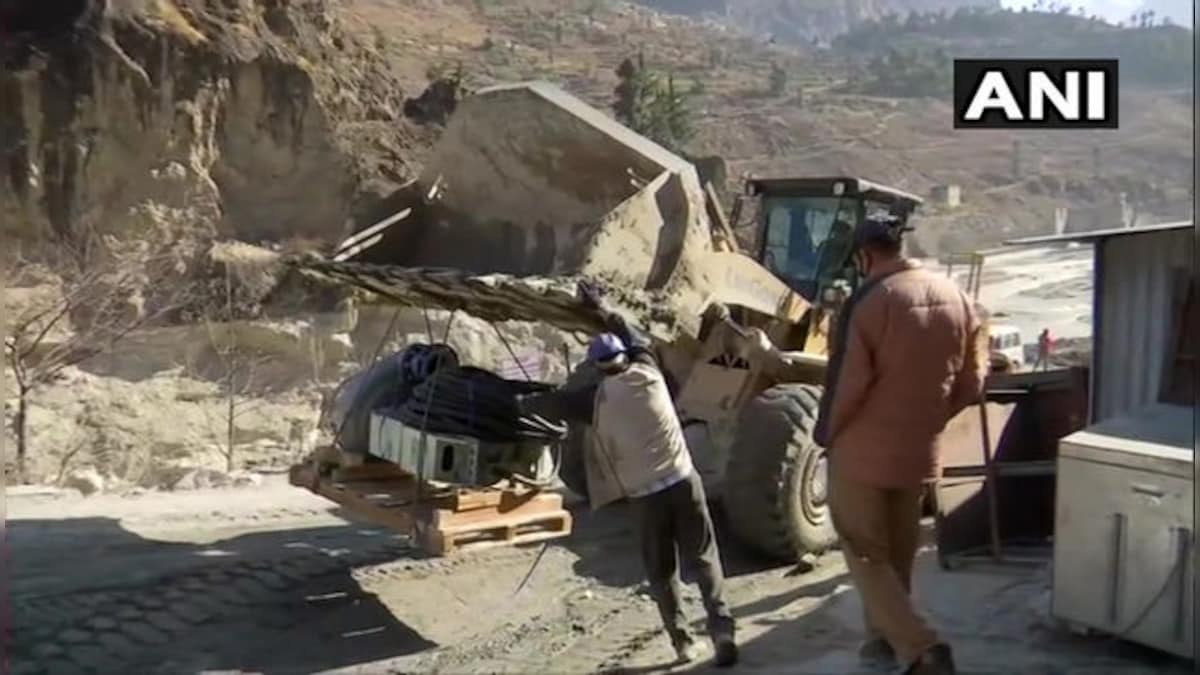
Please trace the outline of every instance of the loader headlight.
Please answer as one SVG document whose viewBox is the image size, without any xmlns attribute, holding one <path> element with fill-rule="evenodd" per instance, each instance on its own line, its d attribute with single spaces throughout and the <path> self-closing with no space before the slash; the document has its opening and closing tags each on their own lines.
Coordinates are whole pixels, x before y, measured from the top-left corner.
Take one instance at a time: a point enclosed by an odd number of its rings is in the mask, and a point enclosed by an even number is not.
<svg viewBox="0 0 1200 675">
<path fill-rule="evenodd" d="M 835 196 L 840 196 L 845 192 L 845 187 L 844 183 L 839 181 L 834 184 L 832 188 L 832 194 Z"/>
</svg>

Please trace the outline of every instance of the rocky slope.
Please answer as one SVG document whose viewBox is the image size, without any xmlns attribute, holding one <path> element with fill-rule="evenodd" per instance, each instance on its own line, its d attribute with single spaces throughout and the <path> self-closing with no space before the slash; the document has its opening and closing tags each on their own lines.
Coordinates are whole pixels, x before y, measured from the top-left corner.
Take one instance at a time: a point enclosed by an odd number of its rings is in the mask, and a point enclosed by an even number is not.
<svg viewBox="0 0 1200 675">
<path fill-rule="evenodd" d="M 248 0 L 142 0 L 78 1 L 69 16 L 41 10 L 39 3 L 7 1 L 4 5 L 4 66 L 0 74 L 0 221 L 6 241 L 31 241 L 92 231 L 109 234 L 138 234 L 155 222 L 185 223 L 213 233 L 249 241 L 337 237 L 358 207 L 410 176 L 414 136 L 402 117 L 403 92 L 371 49 L 344 32 L 330 5 L 322 1 Z"/>
</svg>

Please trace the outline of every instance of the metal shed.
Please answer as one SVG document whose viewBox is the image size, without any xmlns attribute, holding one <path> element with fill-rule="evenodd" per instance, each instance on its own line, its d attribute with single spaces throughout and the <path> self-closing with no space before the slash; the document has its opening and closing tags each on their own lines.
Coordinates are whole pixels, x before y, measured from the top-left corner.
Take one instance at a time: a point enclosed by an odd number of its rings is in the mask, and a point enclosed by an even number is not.
<svg viewBox="0 0 1200 675">
<path fill-rule="evenodd" d="M 1021 239 L 1006 243 L 1010 245 L 1041 245 L 1071 242 L 1093 243 L 1094 249 L 1090 422 L 1095 423 L 1127 413 L 1159 400 L 1174 333 L 1179 322 L 1174 320 L 1179 286 L 1192 283 L 1194 266 L 1193 224 L 1190 220 L 1138 227 L 1101 230 Z"/>
</svg>

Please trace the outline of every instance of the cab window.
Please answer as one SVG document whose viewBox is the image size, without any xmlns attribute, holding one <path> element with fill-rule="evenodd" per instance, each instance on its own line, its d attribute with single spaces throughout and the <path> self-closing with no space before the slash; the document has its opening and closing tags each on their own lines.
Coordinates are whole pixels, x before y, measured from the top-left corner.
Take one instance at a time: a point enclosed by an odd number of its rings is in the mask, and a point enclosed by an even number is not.
<svg viewBox="0 0 1200 675">
<path fill-rule="evenodd" d="M 834 277 L 845 263 L 852 241 L 855 201 L 833 197 L 770 197 L 764 200 L 765 230 L 763 250 L 763 264 L 807 299 L 812 300 L 820 287 Z"/>
</svg>

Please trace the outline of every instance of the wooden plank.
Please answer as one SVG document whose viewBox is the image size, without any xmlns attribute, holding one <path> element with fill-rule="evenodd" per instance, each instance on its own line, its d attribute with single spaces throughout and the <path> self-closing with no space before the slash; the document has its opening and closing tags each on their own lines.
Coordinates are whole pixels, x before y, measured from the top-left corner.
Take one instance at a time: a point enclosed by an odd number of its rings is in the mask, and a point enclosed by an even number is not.
<svg viewBox="0 0 1200 675">
<path fill-rule="evenodd" d="M 1047 476 L 1056 474 L 1056 462 L 1052 460 L 1034 460 L 1023 462 L 994 462 L 994 469 L 998 477 L 1017 476 Z M 985 476 L 987 470 L 985 465 L 961 465 L 943 467 L 943 479 L 962 478 L 977 478 Z"/>
<path fill-rule="evenodd" d="M 438 504 L 442 508 L 453 511 L 463 511 L 484 508 L 496 508 L 500 506 L 503 496 L 503 491 L 496 490 L 460 489 L 449 496 L 444 501 L 444 505 Z"/>
<path fill-rule="evenodd" d="M 525 487 L 472 489 L 425 485 L 419 491 L 417 481 L 410 474 L 390 470 L 384 465 L 371 463 L 346 469 L 340 478 L 321 476 L 314 464 L 293 466 L 289 472 L 289 482 L 326 498 L 375 523 L 414 535 L 425 550 L 434 555 L 445 555 L 458 550 L 522 544 L 562 537 L 570 534 L 572 522 L 571 514 L 564 509 L 562 494 L 535 491 Z"/>
<path fill-rule="evenodd" d="M 334 470 L 332 474 L 333 479 L 337 481 L 354 481 L 389 480 L 405 478 L 412 480 L 411 474 L 402 470 L 396 465 L 390 462 L 371 462 L 350 466 L 341 466 Z"/>
<path fill-rule="evenodd" d="M 525 517 L 542 515 L 562 510 L 562 495 L 553 493 L 538 493 L 533 497 L 505 511 L 494 509 L 474 509 L 463 511 L 455 511 L 447 509 L 435 509 L 431 516 L 431 526 L 443 530 L 464 526 L 477 527 L 485 523 L 506 522 L 510 519 L 520 519 Z"/>
<path fill-rule="evenodd" d="M 532 543 L 566 536 L 571 532 L 572 516 L 568 511 L 562 510 L 555 512 L 495 520 L 483 526 L 462 526 L 451 528 L 429 528 L 424 531 L 422 545 L 431 555 L 446 555 L 457 552 Z"/>
</svg>

